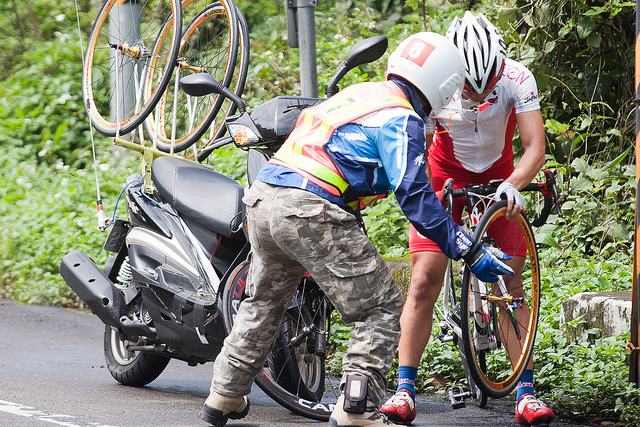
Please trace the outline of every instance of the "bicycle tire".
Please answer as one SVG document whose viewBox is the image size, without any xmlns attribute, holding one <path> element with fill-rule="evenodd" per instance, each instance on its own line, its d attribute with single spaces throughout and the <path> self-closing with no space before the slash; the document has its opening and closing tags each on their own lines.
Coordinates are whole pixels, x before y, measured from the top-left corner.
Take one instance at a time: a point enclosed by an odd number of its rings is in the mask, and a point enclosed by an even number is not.
<svg viewBox="0 0 640 427">
<path fill-rule="evenodd" d="M 203 136 L 220 110 L 224 100 L 223 96 L 215 94 L 192 98 L 175 86 L 183 74 L 195 72 L 207 72 L 226 87 L 230 87 L 236 66 L 239 44 L 239 24 L 237 16 L 237 8 L 233 2 L 228 0 L 221 0 L 211 3 L 200 0 L 183 0 L 182 5 L 184 18 L 191 18 L 181 37 L 179 52 L 179 64 L 174 73 L 154 112 L 149 115 L 145 121 L 145 129 L 149 137 L 161 151 L 173 153 L 182 152 L 191 146 Z M 147 79 L 153 81 L 153 66 Z"/>
<path fill-rule="evenodd" d="M 110 1 L 103 4 L 97 16 L 88 39 L 83 65 L 82 88 L 83 103 L 91 124 L 99 132 L 106 136 L 126 135 L 136 129 L 152 111 L 169 82 L 177 58 L 182 26 L 181 8 L 177 0 L 157 1 L 142 0 L 138 2 L 127 3 Z M 143 85 L 139 78 L 147 73 L 151 58 L 149 54 L 151 46 L 155 45 L 158 38 L 166 40 L 162 50 L 158 52 L 154 61 L 156 67 L 166 71 L 161 73 L 161 77 L 148 86 L 149 96 L 142 98 Z M 116 113 L 113 118 L 112 104 Z M 138 26 L 129 24 L 139 22 Z"/>
<path fill-rule="evenodd" d="M 478 295 L 477 291 L 484 283 L 479 281 L 465 268 L 462 286 L 463 297 L 462 304 L 462 337 L 467 365 L 476 385 L 488 396 L 494 398 L 504 397 L 514 390 L 532 356 L 539 317 L 540 303 L 540 271 L 537 250 L 532 228 L 523 212 L 516 219 L 501 227 L 515 227 L 522 234 L 513 238 L 512 244 L 515 250 L 526 247 L 526 256 L 522 257 L 524 261 L 521 285 L 518 280 L 512 280 L 509 290 L 509 295 L 520 296 L 524 299 L 519 303 L 512 316 L 503 301 L 491 302 L 491 298 L 500 297 L 494 284 L 487 292 L 489 299 L 485 299 L 490 314 L 479 320 L 472 305 Z M 505 216 L 507 201 L 499 201 L 489 207 L 482 217 L 474 233 L 474 239 L 479 242 L 483 242 L 490 226 Z M 491 331 L 496 341 L 496 349 L 487 349 L 486 340 L 483 344 L 475 334 L 487 330 Z M 511 329 L 520 333 L 520 339 L 507 336 Z M 528 308 L 528 319 L 524 319 L 524 310 Z M 506 352 L 506 347 L 511 347 L 511 355 Z"/>
<path fill-rule="evenodd" d="M 195 156 L 200 163 L 204 162 L 214 150 L 216 145 L 226 132 L 226 126 L 225 119 L 229 116 L 235 114 L 237 107 L 230 99 L 224 99 L 221 109 L 210 124 L 208 133 L 205 138 L 201 138 L 196 143 Z M 244 90 L 246 81 L 248 74 L 250 55 L 250 45 L 248 24 L 244 15 L 238 7 L 236 13 L 238 18 L 239 28 L 239 42 L 237 64 L 232 81 L 233 90 L 236 95 L 241 97 Z"/>
<path fill-rule="evenodd" d="M 320 421 L 328 421 L 334 405 L 340 394 L 339 385 L 340 379 L 324 373 L 326 368 L 324 366 L 326 358 L 322 357 L 323 370 L 322 382 L 316 382 L 313 390 L 302 392 L 297 388 L 300 384 L 299 371 L 297 375 L 292 373 L 298 366 L 298 360 L 283 360 L 282 357 L 297 356 L 299 352 L 282 350 L 290 346 L 291 340 L 300 335 L 298 331 L 308 325 L 308 322 L 318 322 L 318 318 L 314 316 L 314 309 L 309 310 L 310 317 L 304 316 L 298 317 L 293 313 L 303 313 L 310 305 L 315 306 L 319 310 L 318 304 L 324 304 L 326 298 L 316 283 L 309 280 L 309 285 L 314 286 L 315 294 L 307 293 L 307 300 L 303 303 L 305 308 L 298 304 L 302 302 L 304 298 L 294 298 L 295 303 L 287 310 L 271 353 L 265 362 L 265 366 L 262 372 L 255 379 L 256 384 L 272 399 L 289 410 L 301 416 Z M 230 333 L 236 315 L 244 297 L 244 291 L 249 265 L 249 261 L 245 261 L 236 267 L 224 285 L 221 310 L 223 314 L 225 326 Z M 308 345 L 307 339 L 297 345 Z M 309 279 L 303 278 L 301 283 Z M 304 397 L 314 397 L 309 399 Z"/>
<path fill-rule="evenodd" d="M 297 331 L 307 325 L 312 324 L 310 311 L 304 306 L 298 306 L 286 311 L 281 323 L 272 353 L 271 368 L 274 372 L 285 372 L 284 375 L 275 376 L 282 378 L 277 383 L 291 393 L 306 400 L 317 401 L 322 399 L 325 374 L 324 358 L 317 356 L 306 342 L 301 345 L 292 345 L 291 341 L 297 336 Z"/>
</svg>

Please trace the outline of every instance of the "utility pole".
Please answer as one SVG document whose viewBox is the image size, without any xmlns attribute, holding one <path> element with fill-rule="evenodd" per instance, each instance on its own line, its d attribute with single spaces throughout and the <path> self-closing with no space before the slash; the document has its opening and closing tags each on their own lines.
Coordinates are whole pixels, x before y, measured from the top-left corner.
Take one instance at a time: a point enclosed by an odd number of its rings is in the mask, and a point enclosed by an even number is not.
<svg viewBox="0 0 640 427">
<path fill-rule="evenodd" d="M 127 112 L 133 111 L 135 107 L 135 98 L 136 92 L 135 88 L 124 86 L 135 80 L 130 77 L 137 71 L 139 73 L 143 70 L 134 70 L 134 61 L 128 61 L 122 64 L 128 56 L 121 56 L 118 49 L 111 49 L 111 62 L 110 87 L 112 91 L 110 109 L 112 119 L 116 122 L 120 122 Z M 138 41 L 140 24 L 140 6 L 138 1 L 132 0 L 124 0 L 113 6 L 109 14 L 109 30 L 116 43 L 121 44 L 126 41 L 132 44 Z M 138 74 L 135 78 L 140 79 Z"/>
<path fill-rule="evenodd" d="M 314 7 L 318 4 L 317 0 L 286 0 L 287 19 L 288 41 L 290 47 L 295 48 L 299 47 L 301 94 L 304 97 L 318 98 L 318 87 L 317 64 Z"/>
<path fill-rule="evenodd" d="M 634 244 L 633 276 L 632 293 L 632 307 L 630 331 L 630 341 L 627 346 L 630 353 L 629 381 L 635 383 L 640 389 L 640 341 L 639 337 L 640 323 L 640 294 L 639 290 L 640 254 L 639 246 L 640 240 L 639 230 L 640 222 L 640 206 L 639 202 L 640 190 L 640 182 L 637 177 L 640 177 L 640 45 L 640 0 L 636 0 L 636 33 L 635 56 L 635 81 L 636 93 L 635 97 L 636 109 L 636 146 L 635 151 L 636 173 L 637 178 L 636 187 L 635 225 Z M 640 397 L 636 402 L 640 405 Z"/>
</svg>

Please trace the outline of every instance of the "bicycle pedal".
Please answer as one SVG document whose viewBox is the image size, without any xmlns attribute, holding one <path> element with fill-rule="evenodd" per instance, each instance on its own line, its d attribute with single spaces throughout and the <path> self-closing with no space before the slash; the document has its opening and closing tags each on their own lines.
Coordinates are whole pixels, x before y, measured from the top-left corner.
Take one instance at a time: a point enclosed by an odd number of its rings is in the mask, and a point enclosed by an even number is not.
<svg viewBox="0 0 640 427">
<path fill-rule="evenodd" d="M 441 343 L 447 343 L 454 342 L 456 339 L 457 338 L 453 335 L 447 335 L 439 334 L 438 337 Z"/>
<path fill-rule="evenodd" d="M 453 409 L 458 409 L 466 407 L 465 398 L 465 394 L 466 394 L 462 388 L 457 386 L 452 386 L 448 391 L 449 396 L 451 404 Z"/>
</svg>

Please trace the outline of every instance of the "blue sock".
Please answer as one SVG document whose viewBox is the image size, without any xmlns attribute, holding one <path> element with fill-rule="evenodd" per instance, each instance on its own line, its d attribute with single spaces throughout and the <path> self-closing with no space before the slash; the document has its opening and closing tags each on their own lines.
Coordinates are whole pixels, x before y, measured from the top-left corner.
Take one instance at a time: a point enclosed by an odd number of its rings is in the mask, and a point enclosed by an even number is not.
<svg viewBox="0 0 640 427">
<path fill-rule="evenodd" d="M 519 402 L 521 398 L 524 394 L 534 394 L 533 381 L 533 370 L 528 369 L 524 371 L 524 373 L 517 387 L 517 391 L 516 402 Z"/>
<path fill-rule="evenodd" d="M 417 376 L 418 368 L 406 365 L 398 366 L 398 384 L 396 392 L 403 390 L 409 391 L 413 399 L 415 399 L 415 381 Z"/>
</svg>

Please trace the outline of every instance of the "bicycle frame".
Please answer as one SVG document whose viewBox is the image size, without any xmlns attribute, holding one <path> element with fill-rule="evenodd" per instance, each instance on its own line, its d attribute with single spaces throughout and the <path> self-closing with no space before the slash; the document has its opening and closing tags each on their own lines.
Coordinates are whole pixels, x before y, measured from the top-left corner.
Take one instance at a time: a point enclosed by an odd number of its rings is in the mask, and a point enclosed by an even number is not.
<svg viewBox="0 0 640 427">
<path fill-rule="evenodd" d="M 461 387 L 455 385 L 449 389 L 449 396 L 453 409 L 465 407 L 465 399 L 474 398 L 478 407 L 485 407 L 488 398 L 477 388 L 467 368 L 467 362 L 463 345 L 460 309 L 460 301 L 456 301 L 456 291 L 454 265 L 452 260 L 448 259 L 442 291 L 442 308 L 440 312 L 437 303 L 434 308 L 441 318 L 439 338 L 441 342 L 453 342 L 459 350 L 468 384 L 470 390 L 466 391 Z M 453 192 L 452 181 L 448 181 L 444 186 L 441 198 L 445 203 L 448 215 L 452 215 L 453 201 Z M 486 286 L 482 292 L 475 295 L 473 307 L 481 307 L 481 310 L 477 310 L 477 320 L 484 323 L 484 313 L 488 313 L 486 301 L 482 301 L 481 295 L 486 295 Z M 477 204 L 469 208 L 469 223 L 473 226 L 477 225 L 481 216 L 481 212 L 476 210 Z M 481 202 L 487 199 L 482 197 Z M 474 230 L 466 230 L 471 232 Z"/>
</svg>

